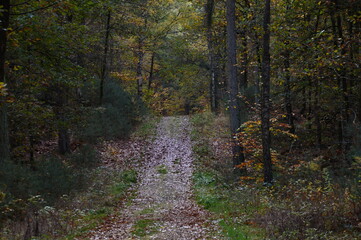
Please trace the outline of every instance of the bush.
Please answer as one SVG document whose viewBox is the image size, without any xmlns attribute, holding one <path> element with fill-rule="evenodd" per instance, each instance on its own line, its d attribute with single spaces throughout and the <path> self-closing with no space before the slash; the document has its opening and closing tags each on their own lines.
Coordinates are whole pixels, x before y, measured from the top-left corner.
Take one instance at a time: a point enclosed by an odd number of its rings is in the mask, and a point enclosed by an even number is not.
<svg viewBox="0 0 361 240">
<path fill-rule="evenodd" d="M 93 167 L 97 165 L 99 163 L 100 157 L 97 152 L 92 145 L 87 144 L 82 146 L 81 146 L 78 152 L 75 153 L 70 156 L 70 161 L 76 168 Z"/>
<path fill-rule="evenodd" d="M 106 139 L 121 138 L 127 137 L 135 124 L 139 121 L 140 116 L 144 115 L 146 111 L 144 104 L 123 90 L 120 85 L 113 81 L 108 81 L 104 87 L 104 97 L 102 106 L 98 108 L 92 109 L 86 125 L 81 134 L 85 140 L 94 142 L 97 139 L 101 137 Z"/>
<path fill-rule="evenodd" d="M 266 213 L 258 215 L 257 221 L 267 229 L 269 236 L 279 239 L 309 239 L 310 233 L 315 234 L 314 229 L 320 234 L 317 239 L 330 239 L 330 237 L 321 237 L 321 235 L 328 232 L 332 233 L 342 232 L 350 226 L 354 226 L 360 220 L 358 216 L 359 199 L 355 199 L 348 189 L 344 189 L 335 184 L 324 185 L 321 183 L 315 183 L 304 180 L 298 180 L 296 181 L 290 181 L 287 186 L 275 186 L 264 195 L 263 200 L 268 207 Z M 291 237 L 292 234 L 298 237 Z"/>
<path fill-rule="evenodd" d="M 0 211 L 2 216 L 0 222 L 7 219 L 18 218 L 24 217 L 25 213 L 34 205 L 32 200 L 35 197 L 43 199 L 42 203 L 52 205 L 63 195 L 69 195 L 71 192 L 79 190 L 85 187 L 88 181 L 86 176 L 87 168 L 95 166 L 99 159 L 94 149 L 90 145 L 85 145 L 77 152 L 63 159 L 55 156 L 49 156 L 38 160 L 32 167 L 22 163 L 6 162 L 1 166 L 0 173 Z"/>
</svg>

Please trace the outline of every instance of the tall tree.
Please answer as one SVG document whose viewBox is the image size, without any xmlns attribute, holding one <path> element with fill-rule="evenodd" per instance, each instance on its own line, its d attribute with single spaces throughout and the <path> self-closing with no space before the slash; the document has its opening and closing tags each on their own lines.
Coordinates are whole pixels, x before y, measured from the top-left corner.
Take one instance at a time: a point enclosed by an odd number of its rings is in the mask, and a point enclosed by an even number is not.
<svg viewBox="0 0 361 240">
<path fill-rule="evenodd" d="M 287 122 L 289 124 L 291 133 L 295 133 L 295 128 L 294 124 L 293 111 L 291 99 L 291 84 L 290 65 L 290 55 L 289 51 L 286 51 L 284 54 L 284 62 L 285 82 L 285 87 L 284 91 L 285 99 L 285 106 Z"/>
<path fill-rule="evenodd" d="M 209 66 L 210 84 L 210 90 L 211 110 L 212 112 L 216 112 L 218 111 L 218 107 L 217 88 L 218 82 L 216 77 L 215 62 L 215 49 L 213 38 L 213 29 L 212 27 L 213 23 L 214 1 L 215 0 L 207 0 L 206 9 L 206 29 L 207 33 L 208 51 Z"/>
<path fill-rule="evenodd" d="M 231 131 L 233 139 L 233 146 L 232 150 L 233 156 L 233 165 L 235 169 L 236 174 L 240 174 L 239 173 L 236 166 L 240 164 L 244 161 L 244 155 L 242 146 L 235 140 L 235 136 L 238 132 L 240 125 L 240 110 L 238 96 L 239 93 L 237 77 L 236 42 L 235 9 L 235 0 L 227 0 L 226 5 L 227 10 L 226 14 L 227 24 L 227 76 L 229 96 L 229 103 L 230 121 Z"/>
<path fill-rule="evenodd" d="M 263 48 L 262 71 L 262 88 L 261 111 L 262 133 L 263 161 L 264 163 L 264 182 L 270 185 L 273 181 L 272 164 L 270 147 L 271 147 L 270 122 L 270 68 L 270 19 L 271 19 L 270 12 L 270 0 L 265 0 L 265 4 L 263 26 L 264 35 L 263 38 Z"/>
<path fill-rule="evenodd" d="M 137 89 L 138 97 L 141 98 L 143 94 L 143 72 L 144 54 L 143 46 L 144 44 L 144 38 L 143 36 L 139 36 L 138 46 L 137 53 L 138 60 L 137 65 L 137 71 L 136 69 L 137 77 Z"/>
<path fill-rule="evenodd" d="M 102 104 L 104 91 L 104 82 L 106 78 L 107 72 L 107 64 L 109 45 L 109 41 L 111 26 L 110 27 L 111 15 L 111 11 L 109 8 L 107 15 L 106 28 L 104 44 L 104 48 L 102 64 L 101 68 L 100 85 L 100 104 Z"/>
<path fill-rule="evenodd" d="M 0 19 L 1 23 L 0 24 L 1 27 L 0 32 L 0 82 L 5 82 L 5 62 L 7 43 L 7 39 L 9 23 L 10 9 L 10 0 L 1 0 L 0 3 L 1 8 Z M 6 102 L 0 95 L 0 162 L 10 159 L 9 133 L 7 115 L 7 106 Z"/>
</svg>

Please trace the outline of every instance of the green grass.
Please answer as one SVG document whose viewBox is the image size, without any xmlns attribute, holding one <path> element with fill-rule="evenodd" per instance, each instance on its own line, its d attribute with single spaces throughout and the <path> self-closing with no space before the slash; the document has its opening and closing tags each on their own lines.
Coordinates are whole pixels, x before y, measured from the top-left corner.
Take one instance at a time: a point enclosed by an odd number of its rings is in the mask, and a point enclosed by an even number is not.
<svg viewBox="0 0 361 240">
<path fill-rule="evenodd" d="M 105 207 L 103 208 L 98 210 L 90 213 L 84 216 L 80 221 L 85 223 L 85 225 L 84 225 L 79 228 L 73 233 L 63 238 L 65 240 L 71 240 L 80 237 L 96 227 L 102 223 L 107 216 L 111 213 L 111 209 L 109 207 Z M 51 239 L 53 238 L 48 238 Z"/>
<path fill-rule="evenodd" d="M 161 164 L 163 165 L 156 166 L 158 167 L 156 168 L 158 173 L 160 174 L 164 174 L 163 175 L 168 173 L 168 171 L 165 165 Z"/>
<path fill-rule="evenodd" d="M 157 127 L 157 125 L 161 118 L 153 116 L 145 119 L 141 124 L 137 126 L 136 130 L 132 135 L 135 137 L 148 138 L 146 137 L 154 136 L 156 135 Z"/>
<path fill-rule="evenodd" d="M 224 176 L 215 169 L 211 168 L 209 163 L 215 160 L 212 155 L 212 152 L 209 143 L 209 138 L 214 134 L 213 129 L 216 128 L 212 125 L 215 119 L 214 115 L 209 113 L 193 115 L 191 119 L 193 127 L 190 138 L 194 141 L 193 150 L 195 156 L 197 168 L 193 175 L 194 191 L 197 203 L 212 213 L 215 219 L 219 220 L 219 226 L 222 228 L 224 236 L 232 240 L 243 240 L 250 239 L 254 240 L 261 239 L 265 239 L 264 230 L 256 227 L 249 223 L 253 214 L 257 208 L 262 208 L 260 204 L 253 202 L 252 195 L 252 190 L 241 191 L 235 188 L 237 185 L 227 183 Z"/>
<path fill-rule="evenodd" d="M 177 165 L 181 163 L 181 159 L 176 158 L 176 159 L 173 160 L 173 164 L 177 164 Z"/>
<path fill-rule="evenodd" d="M 145 236 L 154 234 L 158 232 L 158 229 L 156 225 L 155 227 L 155 221 L 150 219 L 140 219 L 142 220 L 138 220 L 134 225 L 132 230 L 132 234 L 139 237 L 145 237 Z"/>
<path fill-rule="evenodd" d="M 214 173 L 210 171 L 199 171 L 194 174 L 193 180 L 196 199 L 198 204 L 202 205 L 204 208 L 213 213 L 216 218 L 221 219 L 219 223 L 223 230 L 224 235 L 233 240 L 254 239 L 264 239 L 264 235 L 263 230 L 252 226 L 248 226 L 246 223 L 252 213 L 253 207 L 261 207 L 259 206 L 252 206 L 252 201 L 248 197 L 249 192 L 232 191 L 232 187 L 227 188 L 226 186 L 221 184 L 222 180 Z"/>
<path fill-rule="evenodd" d="M 109 185 L 101 186 L 106 191 L 100 191 L 103 196 L 96 196 L 96 200 L 94 208 L 89 210 L 85 214 L 80 217 L 76 217 L 74 229 L 66 236 L 61 239 L 68 240 L 78 238 L 84 238 L 89 231 L 93 229 L 102 224 L 107 217 L 114 211 L 120 198 L 122 198 L 126 196 L 130 189 L 137 181 L 137 174 L 135 170 L 125 170 L 113 178 Z M 89 198 L 93 198 L 93 195 L 99 195 L 99 189 L 93 189 L 94 192 L 87 193 Z M 46 237 L 41 239 L 47 239 Z"/>
<path fill-rule="evenodd" d="M 112 186 L 111 187 L 111 194 L 115 196 L 115 197 L 119 197 L 123 196 L 130 187 L 137 182 L 137 174 L 135 170 L 127 170 L 121 173 L 121 181 L 120 181 Z"/>
<path fill-rule="evenodd" d="M 145 215 L 152 214 L 156 211 L 155 210 L 154 208 L 146 208 L 142 210 L 139 212 L 139 215 Z"/>
</svg>

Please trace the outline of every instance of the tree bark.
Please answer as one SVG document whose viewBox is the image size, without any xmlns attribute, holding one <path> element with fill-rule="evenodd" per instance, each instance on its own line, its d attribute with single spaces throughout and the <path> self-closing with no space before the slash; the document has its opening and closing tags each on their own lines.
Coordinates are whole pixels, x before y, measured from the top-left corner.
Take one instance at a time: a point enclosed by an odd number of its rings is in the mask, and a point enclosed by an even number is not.
<svg viewBox="0 0 361 240">
<path fill-rule="evenodd" d="M 149 76 L 148 81 L 148 90 L 151 89 L 152 86 L 151 85 L 153 80 L 154 72 L 155 56 L 155 52 L 153 52 L 152 55 L 151 60 L 151 64 Z"/>
<path fill-rule="evenodd" d="M 60 154 L 64 155 L 68 153 L 70 153 L 70 138 L 69 134 L 68 129 L 67 127 L 60 127 L 58 131 L 58 150 Z M 66 119 L 62 118 L 58 120 L 64 122 L 65 120 Z"/>
<path fill-rule="evenodd" d="M 343 152 L 345 157 L 350 147 L 350 143 L 349 134 L 347 130 L 348 126 L 349 116 L 348 114 L 349 110 L 348 83 L 346 76 L 344 67 L 341 65 L 337 71 L 336 77 L 338 86 L 342 93 L 342 96 L 340 100 L 340 104 L 339 113 L 340 117 L 338 122 L 339 144 L 339 149 Z M 341 16 L 339 12 L 340 4 L 338 0 L 333 0 L 334 5 L 332 7 L 330 14 L 333 34 L 334 40 L 334 48 L 340 51 L 342 57 L 346 52 L 344 46 L 344 41 L 342 24 L 342 20 Z"/>
<path fill-rule="evenodd" d="M 263 50 L 262 73 L 262 94 L 261 111 L 262 133 L 263 158 L 264 168 L 264 184 L 272 184 L 273 180 L 272 163 L 270 147 L 271 147 L 270 121 L 270 84 L 270 21 L 270 0 L 265 0 L 265 4 L 263 28 L 264 32 L 263 41 Z"/>
<path fill-rule="evenodd" d="M 351 145 L 351 138 L 349 128 L 349 117 L 350 119 L 349 112 L 350 107 L 349 94 L 349 86 L 348 88 L 349 83 L 348 79 L 346 75 L 346 71 L 345 67 L 341 65 L 341 68 L 339 72 L 339 75 L 341 79 L 341 89 L 343 97 L 342 110 L 341 108 L 342 119 L 342 123 L 344 131 L 343 142 L 343 150 L 346 154 L 350 149 Z M 337 18 L 337 27 L 338 37 L 341 41 L 339 48 L 340 48 L 341 56 L 344 57 L 346 53 L 344 36 L 343 35 L 342 18 L 340 13 L 338 11 Z M 336 0 L 337 8 L 339 8 L 339 1 Z"/>
<path fill-rule="evenodd" d="M 230 119 L 231 131 L 233 139 L 233 150 L 232 148 L 233 156 L 233 165 L 236 175 L 240 173 L 239 169 L 235 167 L 243 162 L 244 162 L 244 157 L 243 148 L 240 143 L 236 141 L 235 136 L 238 133 L 240 125 L 240 113 L 238 97 L 239 92 L 237 79 L 236 54 L 236 42 L 235 19 L 235 0 L 227 0 L 226 4 L 227 6 L 227 56 L 227 77 L 228 83 L 227 85 L 229 93 L 229 105 Z"/>
<path fill-rule="evenodd" d="M 67 120 L 65 107 L 68 103 L 67 91 L 66 87 L 59 86 L 58 88 L 57 105 L 55 109 L 58 123 L 58 149 L 59 153 L 63 155 L 71 152 L 70 145 L 70 137 L 68 128 L 67 124 Z"/>
<path fill-rule="evenodd" d="M 290 127 L 290 131 L 291 133 L 295 133 L 295 128 L 294 124 L 293 111 L 291 97 L 291 86 L 290 79 L 291 81 L 290 68 L 290 57 L 289 50 L 286 51 L 284 55 L 285 59 L 284 58 L 285 76 L 285 105 L 286 111 L 287 123 Z"/>
<path fill-rule="evenodd" d="M 109 9 L 107 16 L 106 31 L 104 43 L 104 48 L 102 64 L 100 80 L 100 106 L 103 102 L 104 92 L 104 83 L 107 76 L 107 61 L 109 45 L 110 27 L 111 16 L 111 12 Z"/>
<path fill-rule="evenodd" d="M 248 54 L 247 49 L 248 45 L 247 40 L 247 36 L 246 31 L 242 31 L 241 33 L 242 47 L 242 60 L 240 68 L 240 89 L 242 93 L 246 93 L 245 92 L 248 86 L 248 68 L 247 70 L 248 62 Z"/>
<path fill-rule="evenodd" d="M 143 94 L 143 74 L 142 76 L 143 68 L 143 61 L 144 57 L 143 46 L 143 41 L 142 37 L 140 37 L 138 45 L 138 49 L 137 53 L 138 57 L 137 70 L 136 69 L 137 77 L 137 93 L 139 98 L 141 98 Z"/>
<path fill-rule="evenodd" d="M 5 64 L 7 44 L 7 33 L 9 25 L 10 7 L 10 0 L 0 0 L 0 6 L 2 6 L 2 10 L 0 17 L 0 22 L 1 20 L 0 27 L 1 25 L 0 34 L 0 82 L 6 82 L 5 75 Z M 3 97 L 0 97 L 0 164 L 5 161 L 10 159 L 10 153 L 9 134 L 7 114 L 7 106 L 4 95 Z"/>
<path fill-rule="evenodd" d="M 315 117 L 316 125 L 317 131 L 316 129 L 317 141 L 317 145 L 320 151 L 322 148 L 322 127 L 320 119 L 320 82 L 318 78 L 317 79 L 316 83 L 315 102 Z"/>
<path fill-rule="evenodd" d="M 218 110 L 217 86 L 218 82 L 216 77 L 215 62 L 215 53 L 213 41 L 213 35 L 212 30 L 213 20 L 214 4 L 214 0 L 207 0 L 206 11 L 206 23 L 207 33 L 208 51 L 209 65 L 210 85 L 210 89 L 211 111 L 213 112 L 217 112 Z"/>
<path fill-rule="evenodd" d="M 241 37 L 241 52 L 242 58 L 239 69 L 240 73 L 239 74 L 239 89 L 241 96 L 239 103 L 240 105 L 240 125 L 247 121 L 248 119 L 247 103 L 246 102 L 248 97 L 247 93 L 248 83 L 248 72 L 247 68 L 248 64 L 247 41 L 247 34 L 245 30 L 242 30 L 240 35 Z"/>
<path fill-rule="evenodd" d="M 256 53 L 257 59 L 256 74 L 256 78 L 255 95 L 255 102 L 257 105 L 260 104 L 261 100 L 261 91 L 260 87 L 262 67 L 261 54 L 260 48 L 260 44 L 258 40 L 257 39 L 256 46 Z"/>
</svg>

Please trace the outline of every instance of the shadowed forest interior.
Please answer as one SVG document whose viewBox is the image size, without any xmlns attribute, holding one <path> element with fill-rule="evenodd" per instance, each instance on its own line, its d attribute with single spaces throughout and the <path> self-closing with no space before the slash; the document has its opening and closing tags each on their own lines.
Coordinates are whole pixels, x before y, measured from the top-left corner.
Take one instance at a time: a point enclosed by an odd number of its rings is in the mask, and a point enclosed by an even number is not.
<svg viewBox="0 0 361 240">
<path fill-rule="evenodd" d="M 126 208 L 129 215 L 140 214 L 124 232 L 132 239 L 170 239 L 158 215 L 157 207 L 136 213 L 129 207 L 133 199 L 144 196 L 139 192 L 147 178 L 146 166 L 165 182 L 185 176 L 184 189 L 191 188 L 186 204 L 197 204 L 198 223 L 178 223 L 189 226 L 207 226 L 202 230 L 173 235 L 171 239 L 361 239 L 361 231 L 361 5 L 359 0 L 93 0 L 1 0 L 0 8 L 0 239 L 105 239 L 105 226 L 116 213 Z M 160 162 L 155 167 L 151 163 L 163 158 L 166 154 L 157 148 L 158 141 L 165 148 L 177 147 L 175 154 L 185 154 L 184 159 L 173 158 L 171 164 Z M 182 152 L 178 140 L 193 153 L 191 157 Z M 159 150 L 159 159 L 152 155 Z"/>
</svg>

